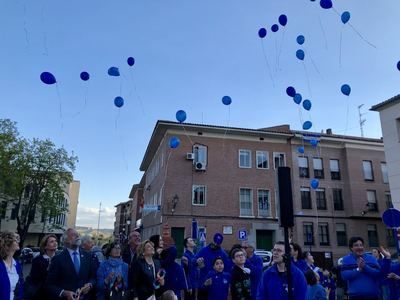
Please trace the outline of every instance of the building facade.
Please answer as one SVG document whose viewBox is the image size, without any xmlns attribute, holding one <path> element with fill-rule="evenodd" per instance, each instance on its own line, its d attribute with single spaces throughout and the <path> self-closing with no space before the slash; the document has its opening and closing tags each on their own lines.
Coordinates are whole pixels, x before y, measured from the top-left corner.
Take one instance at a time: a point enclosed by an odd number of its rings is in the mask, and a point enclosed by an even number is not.
<svg viewBox="0 0 400 300">
<path fill-rule="evenodd" d="M 38 246 L 42 237 L 47 234 L 52 233 L 59 237 L 60 237 L 67 228 L 75 228 L 80 186 L 80 181 L 74 180 L 72 182 L 64 187 L 64 199 L 62 206 L 68 210 L 55 217 L 49 217 L 45 220 L 41 215 L 39 210 L 36 211 L 34 221 L 30 224 L 28 232 L 23 245 Z M 4 205 L 3 215 L 1 217 L 1 226 L 0 231 L 9 231 L 16 232 L 17 228 L 17 223 L 16 216 L 17 212 L 12 203 L 7 203 L 6 201 L 2 201 L 2 205 Z"/>
<path fill-rule="evenodd" d="M 121 243 L 125 242 L 127 239 L 131 230 L 132 205 L 133 201 L 131 199 L 125 202 L 122 202 L 116 205 L 115 219 L 114 228 L 114 235 L 115 239 L 120 240 Z"/>
<path fill-rule="evenodd" d="M 368 247 L 380 244 L 387 245 L 393 243 L 379 218 L 386 206 L 386 198 L 389 188 L 380 171 L 385 159 L 382 140 L 340 136 L 330 133 L 311 136 L 305 133 L 291 130 L 288 125 L 261 129 L 249 129 L 158 121 L 153 132 L 141 165 L 140 170 L 145 172 L 143 186 L 144 207 L 142 213 L 143 239 L 158 233 L 166 237 L 171 236 L 179 248 L 184 237 L 192 236 L 192 220 L 197 221 L 199 233 L 204 231 L 207 243 L 211 241 L 214 233 L 219 232 L 224 235 L 224 248 L 228 249 L 244 237 L 258 249 L 271 249 L 275 241 L 283 239 L 283 232 L 279 224 L 279 200 L 277 180 L 277 167 L 282 166 L 291 167 L 295 225 L 291 232 L 292 239 L 307 249 L 311 247 L 318 259 L 333 261 L 348 252 L 347 241 L 349 237 L 356 234 L 364 237 Z M 319 186 L 316 190 L 310 186 L 310 180 L 319 179 Z M 305 150 L 300 154 L 299 147 Z"/>
<path fill-rule="evenodd" d="M 398 95 L 372 107 L 371 110 L 379 112 L 383 136 L 383 140 L 385 145 L 385 153 L 387 164 L 388 178 L 393 205 L 396 209 L 400 210 L 400 137 L 400 95 Z"/>
</svg>

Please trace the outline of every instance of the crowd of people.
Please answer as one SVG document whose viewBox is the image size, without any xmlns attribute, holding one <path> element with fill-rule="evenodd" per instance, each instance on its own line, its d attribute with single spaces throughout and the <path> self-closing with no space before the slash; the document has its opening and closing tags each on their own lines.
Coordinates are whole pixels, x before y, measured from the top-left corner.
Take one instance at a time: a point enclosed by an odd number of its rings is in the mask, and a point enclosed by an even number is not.
<svg viewBox="0 0 400 300">
<path fill-rule="evenodd" d="M 177 258 L 177 248 L 173 246 L 165 247 L 161 235 L 155 235 L 143 241 L 140 232 L 134 231 L 130 233 L 127 244 L 124 248 L 117 242 L 112 242 L 100 248 L 94 245 L 92 239 L 86 236 L 81 238 L 76 230 L 70 228 L 66 230 L 62 238 L 64 250 L 56 254 L 58 247 L 57 237 L 52 234 L 46 235 L 40 242 L 41 255 L 34 258 L 29 275 L 24 279 L 21 264 L 13 257 L 19 249 L 19 236 L 10 232 L 0 232 L 0 253 L 2 260 L 0 264 L 0 300 L 66 299 L 71 300 L 173 300 L 177 299 L 198 300 L 273 300 L 288 299 L 290 293 L 297 300 L 343 299 L 340 282 L 345 283 L 348 300 L 400 300 L 400 263 L 392 262 L 390 252 L 382 247 L 372 250 L 372 255 L 365 253 L 363 238 L 353 236 L 349 241 L 350 253 L 344 257 L 342 263 L 334 273 L 316 266 L 311 252 L 303 252 L 297 243 L 290 243 L 290 256 L 285 254 L 285 242 L 277 241 L 272 250 L 272 262 L 264 271 L 262 259 L 255 252 L 255 247 L 247 243 L 236 244 L 227 252 L 222 247 L 223 237 L 220 233 L 215 234 L 211 243 L 196 252 L 196 241 L 189 237 L 184 240 L 184 251 L 179 264 Z"/>
</svg>

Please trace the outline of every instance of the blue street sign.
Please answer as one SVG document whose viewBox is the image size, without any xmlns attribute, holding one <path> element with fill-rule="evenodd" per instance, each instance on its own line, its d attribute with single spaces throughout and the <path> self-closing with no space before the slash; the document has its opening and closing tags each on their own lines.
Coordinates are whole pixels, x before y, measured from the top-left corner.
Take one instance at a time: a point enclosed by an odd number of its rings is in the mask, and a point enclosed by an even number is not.
<svg viewBox="0 0 400 300">
<path fill-rule="evenodd" d="M 206 242 L 206 233 L 204 231 L 200 232 L 200 234 L 199 241 L 202 242 Z"/>
<path fill-rule="evenodd" d="M 244 229 L 240 229 L 238 232 L 238 239 L 241 240 L 247 240 L 247 231 Z"/>
<path fill-rule="evenodd" d="M 389 208 L 383 213 L 382 218 L 383 221 L 387 227 L 392 228 L 396 228 L 400 227 L 400 211 L 394 208 Z"/>
</svg>

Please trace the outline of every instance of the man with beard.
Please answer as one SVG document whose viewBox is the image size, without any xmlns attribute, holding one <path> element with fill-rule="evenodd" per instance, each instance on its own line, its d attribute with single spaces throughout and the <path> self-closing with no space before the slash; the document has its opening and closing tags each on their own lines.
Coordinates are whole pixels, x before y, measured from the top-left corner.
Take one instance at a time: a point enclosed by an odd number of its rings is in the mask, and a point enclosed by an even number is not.
<svg viewBox="0 0 400 300">
<path fill-rule="evenodd" d="M 75 229 L 69 228 L 65 232 L 63 236 L 64 244 L 66 248 L 58 255 L 53 258 L 50 266 L 46 284 L 47 292 L 51 299 L 57 299 L 61 298 L 71 300 L 78 299 L 83 300 L 95 285 L 96 272 L 94 263 L 90 254 L 80 250 L 81 241 L 78 233 Z"/>
</svg>

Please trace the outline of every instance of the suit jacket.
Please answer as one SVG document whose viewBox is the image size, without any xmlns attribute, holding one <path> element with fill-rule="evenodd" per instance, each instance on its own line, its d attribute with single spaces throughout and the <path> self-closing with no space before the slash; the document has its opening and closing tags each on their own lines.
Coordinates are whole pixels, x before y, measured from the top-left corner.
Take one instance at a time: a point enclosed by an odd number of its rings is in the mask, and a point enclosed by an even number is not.
<svg viewBox="0 0 400 300">
<path fill-rule="evenodd" d="M 80 250 L 80 269 L 79 274 L 76 274 L 73 262 L 67 249 L 64 249 L 61 253 L 53 258 L 48 273 L 46 284 L 47 292 L 51 295 L 51 299 L 58 299 L 62 290 L 76 291 L 79 288 L 83 287 L 87 283 L 91 283 L 94 288 L 96 284 L 96 272 L 94 263 L 90 254 Z"/>
<path fill-rule="evenodd" d="M 133 270 L 133 266 L 135 262 L 137 259 L 137 255 L 136 251 L 133 257 L 132 256 L 130 249 L 128 244 L 128 247 L 125 249 L 124 250 L 122 254 L 122 260 L 126 263 L 127 263 L 129 268 L 128 271 L 128 289 L 131 290 L 133 289 L 133 276 L 134 278 Z"/>
<path fill-rule="evenodd" d="M 10 295 L 10 282 L 7 271 L 6 266 L 4 263 L 2 259 L 0 259 L 0 299 L 9 299 Z M 16 260 L 16 269 L 18 273 L 19 276 L 19 280 L 16 287 L 14 291 L 14 299 L 20 300 L 24 299 L 23 296 L 23 285 L 24 283 L 22 271 L 22 267 Z"/>
</svg>

